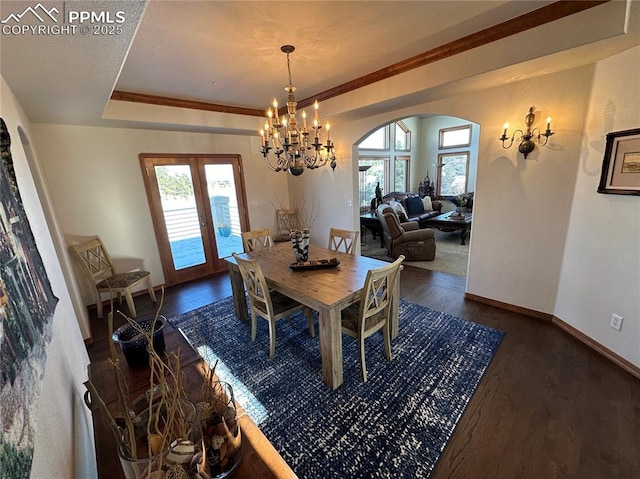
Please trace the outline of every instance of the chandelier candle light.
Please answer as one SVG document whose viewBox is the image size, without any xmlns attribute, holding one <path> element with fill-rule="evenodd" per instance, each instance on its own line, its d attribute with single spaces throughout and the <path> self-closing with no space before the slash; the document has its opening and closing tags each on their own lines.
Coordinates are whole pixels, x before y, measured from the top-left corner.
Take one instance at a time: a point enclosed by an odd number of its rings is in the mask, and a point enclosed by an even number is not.
<svg viewBox="0 0 640 479">
<path fill-rule="evenodd" d="M 504 125 L 503 135 L 499 139 L 502 143 L 502 147 L 506 149 L 510 148 L 515 140 L 520 143 L 518 147 L 519 152 L 523 154 L 526 160 L 528 154 L 532 152 L 535 148 L 536 143 L 540 146 L 545 146 L 550 136 L 555 133 L 550 130 L 551 117 L 547 117 L 546 122 L 547 122 L 546 129 L 543 133 L 539 128 L 530 129 L 535 120 L 534 107 L 533 105 L 525 117 L 526 133 L 519 129 L 514 132 L 510 139 L 509 143 L 505 145 L 505 141 L 509 139 L 507 135 L 507 131 L 509 127 L 508 121 Z M 532 141 L 535 136 L 536 142 Z M 540 139 L 544 136 L 544 140 Z"/>
<path fill-rule="evenodd" d="M 305 169 L 315 169 L 326 165 L 328 161 L 333 170 L 336 166 L 336 160 L 334 146 L 330 138 L 330 124 L 326 122 L 326 145 L 320 143 L 319 133 L 322 128 L 318 120 L 318 101 L 314 102 L 314 113 L 313 126 L 310 133 L 307 127 L 307 113 L 302 110 L 302 128 L 299 127 L 296 115 L 297 104 L 294 94 L 296 88 L 292 83 L 289 55 L 296 49 L 291 45 L 285 45 L 280 48 L 287 56 L 288 77 L 289 81 L 285 89 L 287 93 L 287 112 L 286 117 L 280 118 L 278 110 L 278 101 L 274 98 L 271 108 L 267 111 L 267 119 L 260 133 L 262 140 L 261 152 L 268 167 L 274 172 L 288 171 L 295 176 L 301 175 Z M 271 163 L 270 150 L 274 150 L 275 164 Z M 313 134 L 313 143 L 311 143 L 310 134 Z"/>
</svg>

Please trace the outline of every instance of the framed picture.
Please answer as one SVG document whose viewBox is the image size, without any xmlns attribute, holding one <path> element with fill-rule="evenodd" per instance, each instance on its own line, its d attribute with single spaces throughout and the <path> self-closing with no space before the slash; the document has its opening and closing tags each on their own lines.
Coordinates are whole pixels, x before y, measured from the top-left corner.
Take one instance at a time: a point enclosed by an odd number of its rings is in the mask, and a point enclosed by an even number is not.
<svg viewBox="0 0 640 479">
<path fill-rule="evenodd" d="M 597 193 L 629 195 L 640 195 L 640 128 L 610 133 L 606 135 L 606 145 L 600 181 Z"/>
</svg>

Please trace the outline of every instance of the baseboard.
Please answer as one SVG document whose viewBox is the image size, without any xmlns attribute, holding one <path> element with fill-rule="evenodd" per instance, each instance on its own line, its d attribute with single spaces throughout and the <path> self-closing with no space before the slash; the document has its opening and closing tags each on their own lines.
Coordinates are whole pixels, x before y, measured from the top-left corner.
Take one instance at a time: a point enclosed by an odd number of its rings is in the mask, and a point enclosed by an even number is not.
<svg viewBox="0 0 640 479">
<path fill-rule="evenodd" d="M 640 368 L 636 366 L 609 349 L 567 323 L 551 314 L 544 313 L 476 295 L 465 292 L 465 299 L 480 303 L 485 304 L 530 317 L 550 322 L 609 360 L 638 379 L 640 379 Z"/>
<path fill-rule="evenodd" d="M 498 308 L 520 314 L 537 319 L 551 322 L 553 319 L 553 315 L 506 303 L 500 301 L 479 296 L 469 293 L 465 293 L 465 299 L 497 307 Z"/>
<path fill-rule="evenodd" d="M 637 378 L 640 379 L 640 369 L 636 366 L 609 349 L 562 320 L 554 316 L 552 322 L 557 326 L 581 342 L 597 352 Z"/>
</svg>

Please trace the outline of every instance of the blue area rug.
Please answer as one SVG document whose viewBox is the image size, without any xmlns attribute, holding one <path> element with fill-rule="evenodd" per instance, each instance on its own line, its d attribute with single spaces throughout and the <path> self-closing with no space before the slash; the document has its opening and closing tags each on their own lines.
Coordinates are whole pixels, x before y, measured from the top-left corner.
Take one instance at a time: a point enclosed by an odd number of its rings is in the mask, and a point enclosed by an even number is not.
<svg viewBox="0 0 640 479">
<path fill-rule="evenodd" d="M 250 322 L 236 320 L 232 301 L 230 297 L 169 320 L 174 327 L 180 328 L 208 362 L 219 361 L 216 371 L 222 380 L 232 383 L 237 400 L 257 424 L 285 460 L 300 478 L 426 478 L 430 475 L 500 343 L 505 333 L 405 301 L 400 302 L 400 333 L 392 343 L 393 362 L 386 361 L 381 333 L 365 340 L 368 383 L 362 383 L 356 341 L 343 335 L 344 382 L 335 392 L 325 386 L 321 377 L 321 360 L 318 338 L 310 338 L 303 315 L 276 322 L 276 356 L 270 360 L 267 322 L 259 319 L 256 343 L 250 342 Z"/>
</svg>

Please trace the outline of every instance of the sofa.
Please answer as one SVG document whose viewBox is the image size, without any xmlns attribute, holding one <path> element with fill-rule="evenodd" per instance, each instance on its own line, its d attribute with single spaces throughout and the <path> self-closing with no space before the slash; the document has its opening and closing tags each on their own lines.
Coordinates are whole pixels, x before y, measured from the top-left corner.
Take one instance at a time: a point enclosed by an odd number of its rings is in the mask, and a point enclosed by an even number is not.
<svg viewBox="0 0 640 479">
<path fill-rule="evenodd" d="M 412 221 L 400 223 L 396 214 L 389 206 L 383 204 L 377 210 L 377 214 L 383 229 L 383 236 L 384 244 L 388 252 L 392 257 L 397 258 L 401 255 L 404 255 L 407 261 L 433 261 L 435 257 L 436 247 L 433 228 L 419 229 L 418 225 L 416 221 Z"/>
<path fill-rule="evenodd" d="M 426 228 L 425 222 L 429 219 L 441 214 L 442 204 L 439 200 L 433 200 L 429 197 L 422 198 L 418 195 L 410 192 L 394 192 L 386 194 L 382 198 L 383 204 L 390 204 L 398 214 L 399 222 L 414 221 L 418 223 L 419 228 Z M 397 206 L 398 202 L 402 206 L 403 212 Z"/>
</svg>

